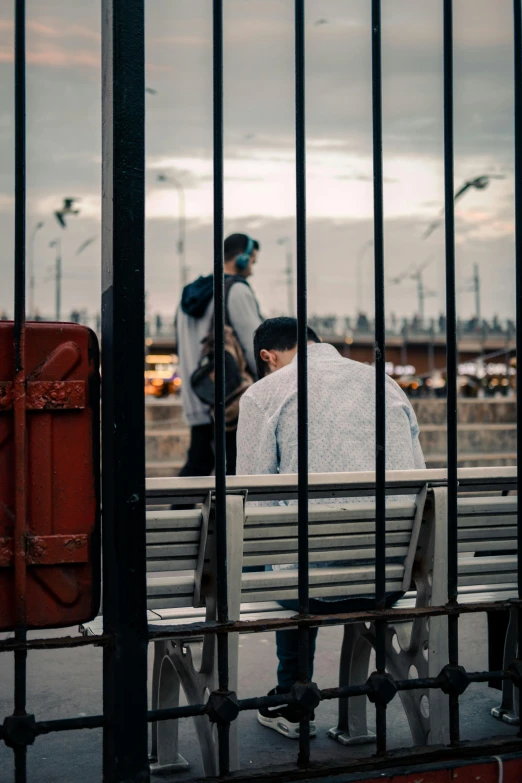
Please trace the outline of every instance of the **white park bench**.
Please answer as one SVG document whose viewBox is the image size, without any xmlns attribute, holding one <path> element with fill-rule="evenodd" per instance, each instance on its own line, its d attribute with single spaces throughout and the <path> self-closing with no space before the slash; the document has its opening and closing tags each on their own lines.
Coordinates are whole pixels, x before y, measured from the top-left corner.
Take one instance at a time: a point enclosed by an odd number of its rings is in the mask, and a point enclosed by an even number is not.
<svg viewBox="0 0 522 783">
<path fill-rule="evenodd" d="M 160 479 L 147 480 L 147 593 L 149 629 L 164 632 L 166 638 L 154 642 L 152 709 L 178 705 L 181 686 L 190 705 L 204 703 L 217 685 L 215 635 L 187 635 L 187 625 L 216 619 L 215 509 L 212 497 L 214 478 Z M 295 612 L 282 608 L 278 601 L 297 599 L 297 569 L 241 573 L 244 567 L 291 563 L 297 560 L 297 505 L 250 506 L 248 502 L 292 500 L 296 495 L 296 476 L 228 477 L 227 482 L 228 614 L 231 621 L 280 618 L 291 620 Z M 403 499 L 388 501 L 386 517 L 386 593 L 406 593 L 393 608 L 438 606 L 447 603 L 447 494 L 444 470 L 387 472 L 387 492 Z M 337 561 L 341 566 L 309 569 L 311 598 L 374 598 L 375 473 L 350 473 L 310 475 L 310 499 L 322 498 L 323 502 L 309 504 L 310 563 Z M 516 468 L 460 469 L 458 507 L 459 603 L 504 601 L 517 597 L 516 515 L 517 498 L 506 494 L 516 488 Z M 447 617 L 434 617 L 405 622 L 389 620 L 387 632 L 387 669 L 395 679 L 437 676 L 447 661 Z M 448 697 L 434 688 L 399 692 L 415 745 L 448 742 Z M 363 684 L 368 676 L 370 652 L 375 642 L 373 623 L 347 623 L 340 658 L 339 685 Z M 366 722 L 367 698 L 340 699 L 338 724 L 328 735 L 346 745 L 374 741 Z M 152 772 L 187 769 L 188 763 L 178 751 L 178 720 L 153 724 Z M 206 775 L 217 775 L 216 734 L 206 715 L 194 719 Z M 230 689 L 237 692 L 238 633 L 229 633 Z M 231 769 L 240 767 L 236 720 L 231 726 Z M 81 628 L 85 634 L 102 634 L 102 616 Z M 203 504 L 196 510 L 160 510 L 162 505 Z M 326 498 L 359 497 L 356 503 L 329 505 Z M 192 655 L 195 645 L 201 645 L 200 663 L 196 668 Z M 494 555 L 496 551 L 513 551 L 512 555 Z"/>
</svg>

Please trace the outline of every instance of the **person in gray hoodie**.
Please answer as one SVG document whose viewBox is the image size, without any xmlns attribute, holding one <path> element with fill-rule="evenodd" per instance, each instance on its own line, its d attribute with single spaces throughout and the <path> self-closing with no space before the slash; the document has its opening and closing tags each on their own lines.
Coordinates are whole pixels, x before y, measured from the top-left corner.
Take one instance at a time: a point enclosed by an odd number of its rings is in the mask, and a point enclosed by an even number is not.
<svg viewBox="0 0 522 783">
<path fill-rule="evenodd" d="M 184 288 L 176 317 L 177 344 L 180 374 L 183 381 L 181 395 L 185 418 L 191 429 L 191 439 L 186 463 L 180 472 L 180 476 L 203 476 L 212 474 L 215 462 L 213 446 L 214 428 L 210 410 L 193 391 L 190 380 L 197 367 L 201 353 L 201 343 L 211 328 L 214 308 L 213 297 L 213 274 L 197 279 Z M 254 293 L 247 280 L 253 273 L 260 248 L 259 242 L 239 232 L 228 237 L 224 244 L 224 269 L 226 278 L 234 278 L 234 283 L 230 288 L 227 304 L 228 318 L 242 348 L 250 374 L 257 380 L 256 364 L 253 349 L 253 334 L 263 320 Z M 236 457 L 236 430 L 227 432 L 226 452 L 227 456 L 227 474 L 235 475 Z"/>
</svg>

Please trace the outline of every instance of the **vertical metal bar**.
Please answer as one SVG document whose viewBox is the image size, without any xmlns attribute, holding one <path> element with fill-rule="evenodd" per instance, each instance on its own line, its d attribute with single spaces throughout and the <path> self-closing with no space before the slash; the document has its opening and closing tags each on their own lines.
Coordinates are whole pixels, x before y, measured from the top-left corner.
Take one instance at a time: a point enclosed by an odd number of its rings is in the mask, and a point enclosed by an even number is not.
<svg viewBox="0 0 522 783">
<path fill-rule="evenodd" d="M 515 179 L 515 249 L 516 279 L 516 357 L 522 350 L 522 0 L 514 0 L 513 6 L 514 14 L 514 105 Z M 522 496 L 522 361 L 517 360 L 516 375 L 517 397 L 517 463 L 518 467 L 517 478 L 518 497 Z M 518 552 L 522 552 L 522 504 L 518 504 L 517 513 L 517 526 Z M 517 658 L 522 657 L 522 610 L 518 611 L 518 637 Z M 522 598 L 522 559 L 518 557 L 518 595 Z"/>
<path fill-rule="evenodd" d="M 213 174 L 214 196 L 214 313 L 215 345 L 215 444 L 216 462 L 215 475 L 217 582 L 217 617 L 220 622 L 228 621 L 227 544 L 226 494 L 225 383 L 225 352 L 224 337 L 225 315 L 224 286 L 224 207 L 223 184 L 223 0 L 213 0 Z M 228 634 L 217 634 L 218 686 L 220 690 L 229 691 Z M 228 775 L 230 765 L 229 724 L 218 724 L 219 775 Z"/>
<path fill-rule="evenodd" d="M 455 278 L 455 231 L 454 208 L 454 132 L 453 109 L 453 15 L 452 0 L 444 0 L 443 21 L 444 101 L 444 161 L 445 217 L 446 279 L 446 304 L 447 380 L 447 460 L 448 482 L 448 601 L 456 604 L 458 596 L 458 576 L 457 547 L 458 541 L 457 512 L 457 332 Z M 449 664 L 458 665 L 458 616 L 453 615 L 448 618 Z M 450 695 L 450 740 L 453 744 L 459 741 L 459 704 L 457 695 Z"/>
<path fill-rule="evenodd" d="M 102 0 L 102 144 L 103 148 L 102 279 L 102 459 L 104 630 L 114 635 L 114 644 L 104 648 L 103 671 L 105 726 L 103 760 L 104 782 L 149 781 L 147 715 L 147 647 L 145 527 L 145 422 L 143 386 L 145 294 L 144 290 L 145 166 L 144 126 L 145 106 L 144 54 L 144 0 Z"/>
<path fill-rule="evenodd" d="M 375 579 L 376 609 L 384 609 L 386 596 L 386 500 L 385 488 L 386 452 L 386 408 L 385 387 L 386 383 L 385 360 L 385 293 L 384 260 L 383 193 L 382 128 L 382 72 L 381 49 L 381 0 L 372 0 L 372 91 L 373 147 L 374 215 L 375 316 L 376 426 L 376 565 Z M 379 673 L 384 673 L 386 665 L 385 642 L 386 622 L 379 619 L 376 623 L 376 668 Z M 377 703 L 376 710 L 377 753 L 386 753 L 386 705 Z"/>
<path fill-rule="evenodd" d="M 305 81 L 305 0 L 295 0 L 295 77 L 296 177 L 296 244 L 297 292 L 298 398 L 298 593 L 299 613 L 305 615 L 309 613 L 309 548 L 308 535 L 308 441 L 307 310 L 306 218 L 306 146 Z M 310 677 L 309 666 L 310 633 L 308 628 L 299 627 L 299 655 L 298 659 L 299 681 L 308 682 Z M 302 718 L 300 729 L 298 766 L 308 766 L 310 757 L 309 718 Z"/>
<path fill-rule="evenodd" d="M 26 152 L 26 62 L 25 39 L 25 0 L 16 0 L 15 8 L 15 226 L 14 335 L 14 383 L 15 387 L 14 408 L 15 483 L 14 562 L 16 639 L 23 642 L 26 638 L 26 585 L 27 577 L 25 551 L 27 502 L 27 452 L 25 355 L 26 333 Z M 26 714 L 26 672 L 27 652 L 23 650 L 14 652 L 14 715 Z M 15 748 L 15 783 L 26 783 L 26 746 Z"/>
</svg>

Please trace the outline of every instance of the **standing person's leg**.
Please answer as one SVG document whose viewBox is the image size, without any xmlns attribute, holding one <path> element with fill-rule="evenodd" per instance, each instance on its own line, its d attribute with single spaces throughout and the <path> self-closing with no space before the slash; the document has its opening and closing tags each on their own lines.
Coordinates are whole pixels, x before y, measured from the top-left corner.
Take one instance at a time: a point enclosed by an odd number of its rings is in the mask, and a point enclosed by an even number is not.
<svg viewBox="0 0 522 783">
<path fill-rule="evenodd" d="M 191 439 L 186 462 L 179 474 L 180 477 L 201 476 L 210 476 L 214 468 L 215 460 L 213 446 L 213 424 L 205 424 L 191 427 Z"/>
<path fill-rule="evenodd" d="M 226 432 L 226 471 L 227 475 L 236 475 L 237 442 L 237 431 L 235 428 L 234 430 Z"/>
</svg>

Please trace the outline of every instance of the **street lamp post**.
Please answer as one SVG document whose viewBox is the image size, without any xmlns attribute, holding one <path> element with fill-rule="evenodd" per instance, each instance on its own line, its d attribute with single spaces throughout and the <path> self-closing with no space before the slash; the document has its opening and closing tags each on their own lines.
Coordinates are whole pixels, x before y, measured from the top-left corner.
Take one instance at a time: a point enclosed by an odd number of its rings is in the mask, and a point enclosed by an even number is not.
<svg viewBox="0 0 522 783">
<path fill-rule="evenodd" d="M 61 321 L 61 295 L 62 273 L 61 241 L 62 239 L 58 238 L 52 241 L 49 246 L 55 249 L 56 253 L 55 254 L 55 317 L 56 321 Z"/>
<path fill-rule="evenodd" d="M 278 245 L 286 245 L 286 260 L 285 273 L 287 289 L 288 303 L 288 312 L 291 317 L 295 316 L 294 300 L 293 289 L 294 291 L 293 272 L 293 264 L 292 243 L 290 237 L 286 236 L 278 239 Z"/>
<path fill-rule="evenodd" d="M 369 239 L 360 247 L 357 255 L 356 274 L 357 307 L 358 311 L 358 315 L 362 315 L 362 302 L 363 294 L 362 290 L 363 286 L 362 281 L 362 263 L 367 250 L 373 246 L 373 239 Z"/>
<path fill-rule="evenodd" d="M 178 238 L 177 249 L 179 261 L 180 284 L 182 292 L 188 281 L 188 272 L 186 264 L 185 255 L 186 219 L 186 209 L 185 190 L 183 184 L 173 175 L 168 176 L 164 174 L 159 174 L 157 178 L 159 182 L 171 184 L 176 188 L 178 195 Z"/>
<path fill-rule="evenodd" d="M 38 231 L 44 227 L 44 222 L 40 221 L 36 225 L 31 235 L 29 246 L 29 316 L 34 319 L 35 315 L 35 304 L 34 300 L 35 288 L 34 261 L 34 256 L 35 238 Z"/>
</svg>

